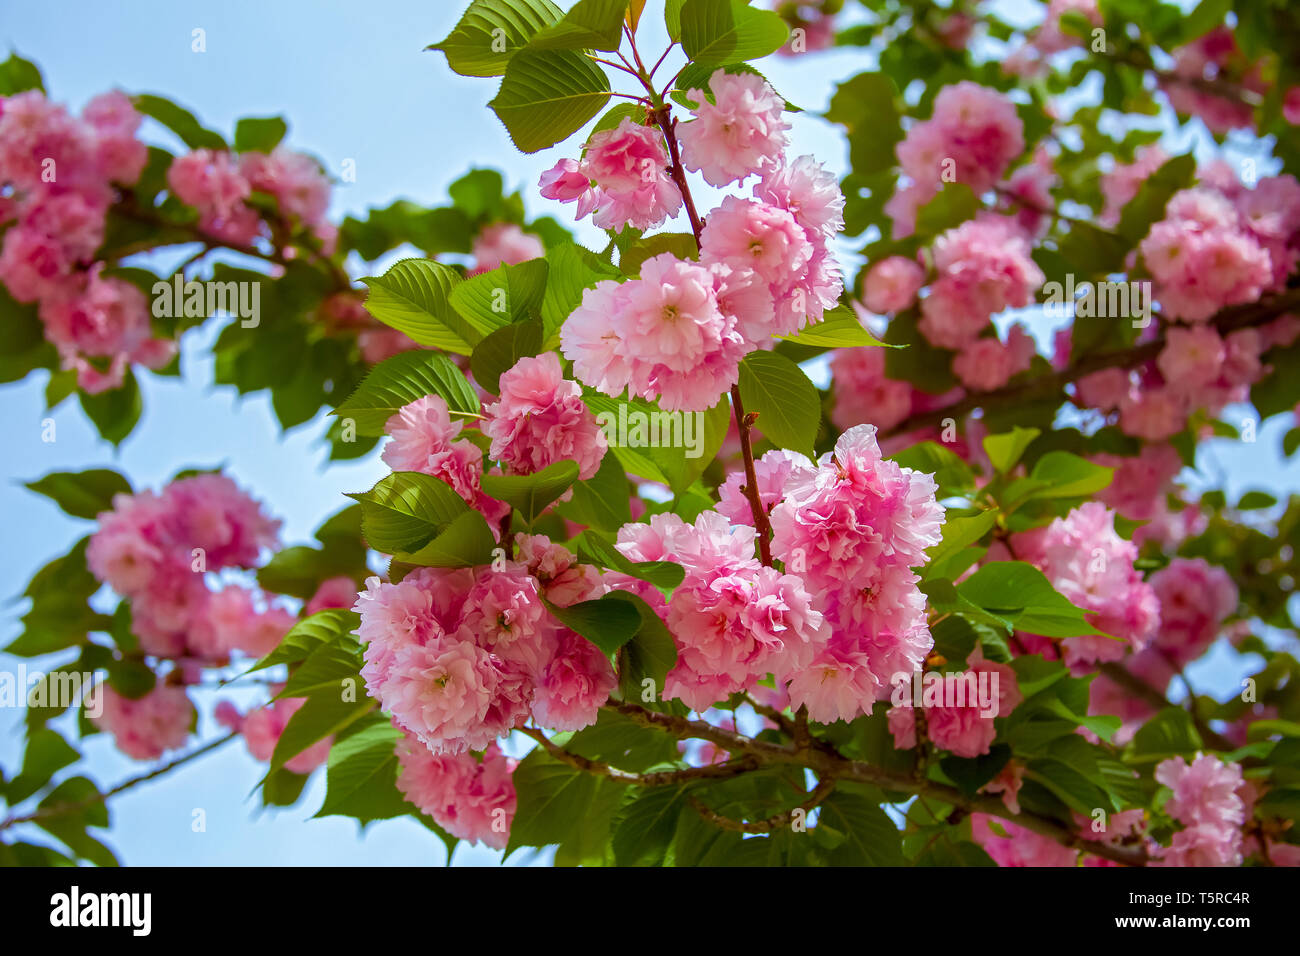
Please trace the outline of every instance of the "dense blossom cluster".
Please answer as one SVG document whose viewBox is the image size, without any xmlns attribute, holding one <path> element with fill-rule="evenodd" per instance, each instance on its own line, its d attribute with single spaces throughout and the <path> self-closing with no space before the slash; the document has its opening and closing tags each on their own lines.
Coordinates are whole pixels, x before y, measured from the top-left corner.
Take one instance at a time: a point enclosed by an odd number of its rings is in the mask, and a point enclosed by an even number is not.
<svg viewBox="0 0 1300 956">
<path fill-rule="evenodd" d="M 917 211 L 937 194 L 944 183 L 959 182 L 967 184 L 978 194 L 989 190 L 1001 179 L 1011 163 L 1024 149 L 1023 123 L 1010 99 L 997 92 L 968 80 L 942 88 L 935 100 L 931 117 L 912 126 L 896 149 L 899 165 L 911 184 L 898 189 L 884 208 L 894 223 L 894 236 L 902 239 L 914 233 Z"/>
<path fill-rule="evenodd" d="M 531 716 L 557 730 L 575 730 L 592 723 L 616 682 L 610 662 L 588 641 L 576 639 L 547 610 L 542 600 L 550 588 L 519 560 L 492 566 L 451 570 L 420 567 L 395 584 L 371 578 L 354 606 L 361 616 L 359 635 L 365 645 L 363 675 L 367 690 L 399 725 L 437 753 L 458 754 L 481 749 Z M 533 541 L 529 555 L 554 575 L 555 569 L 572 562 L 571 554 L 553 552 L 549 540 Z M 569 591 L 570 600 L 592 600 L 606 589 L 598 580 L 585 580 L 586 593 Z"/>
<path fill-rule="evenodd" d="M 713 101 L 698 90 L 694 119 L 680 127 L 686 164 L 719 185 L 757 175 L 752 200 L 729 195 L 707 217 L 701 233 L 698 263 L 665 252 L 642 263 L 639 276 L 622 283 L 606 279 L 587 292 L 562 329 L 562 349 L 580 381 L 605 393 L 657 400 L 663 409 L 697 411 L 711 407 L 738 380 L 739 364 L 746 353 L 766 346 L 774 335 L 791 335 L 835 305 L 842 290 L 842 276 L 828 243 L 843 226 L 843 197 L 833 176 L 808 156 L 786 161 L 783 102 L 760 77 L 716 71 L 710 80 Z M 598 224 L 608 228 L 653 226 L 622 209 L 622 197 L 653 188 L 658 196 L 667 156 L 659 131 L 624 119 L 617 129 L 593 135 L 579 170 L 567 159 L 543 177 L 543 195 L 579 202 L 579 211 L 596 208 Z M 681 199 L 671 178 L 661 187 Z M 651 182 L 632 176 L 641 167 Z M 633 208 L 644 208 L 645 200 L 632 199 Z M 599 221 L 603 210 L 617 221 Z M 664 216 L 677 212 L 663 205 Z"/>
<path fill-rule="evenodd" d="M 1173 792 L 1165 804 L 1165 811 L 1184 826 L 1173 835 L 1170 847 L 1160 849 L 1160 863 L 1171 866 L 1226 866 L 1241 865 L 1242 826 L 1245 821 L 1245 806 L 1239 792 L 1243 784 L 1241 768 L 1236 764 L 1223 762 L 1212 755 L 1198 754 L 1189 765 L 1181 756 L 1162 761 L 1156 768 L 1155 779 Z"/>
<path fill-rule="evenodd" d="M 585 480 L 594 476 L 606 451 L 607 440 L 591 411 L 582 400 L 580 386 L 565 379 L 558 356 L 551 351 L 536 357 L 524 357 L 500 377 L 498 389 L 500 400 L 485 407 L 487 418 L 482 427 L 483 433 L 493 441 L 488 454 L 517 474 L 529 474 L 562 461 L 574 461 L 579 466 L 579 478 Z"/>
<path fill-rule="evenodd" d="M 944 509 L 935 500 L 934 478 L 881 458 L 874 426 L 860 425 L 846 431 L 816 466 L 802 462 L 791 470 L 783 486 L 783 500 L 771 510 L 774 555 L 802 578 L 830 627 L 830 637 L 818 655 L 790 684 L 793 705 L 806 705 L 813 719 L 829 722 L 871 712 L 873 701 L 889 696 L 893 676 L 915 672 L 932 646 L 918 575 L 910 570 L 927 562 L 926 549 L 939 541 Z M 766 455 L 760 466 L 783 467 L 781 457 L 768 466 Z"/>
<path fill-rule="evenodd" d="M 916 710 L 923 707 L 926 735 L 936 746 L 950 751 L 958 757 L 973 758 L 988 753 L 996 735 L 995 718 L 1008 716 L 1022 700 L 1014 670 L 1006 665 L 986 660 L 978 647 L 968 659 L 968 669 L 955 677 L 961 685 L 962 699 L 958 702 L 953 691 L 950 700 L 940 699 L 934 703 L 911 700 L 907 706 L 893 706 L 888 713 L 888 723 L 897 748 L 910 749 L 917 745 Z M 981 674 L 997 674 L 996 693 L 986 710 L 979 697 L 979 680 Z M 985 688 L 995 687 L 990 679 L 985 677 Z M 950 676 L 949 686 L 956 687 Z"/>
<path fill-rule="evenodd" d="M 1057 589 L 1075 605 L 1090 612 L 1089 621 L 1104 634 L 1069 637 L 1061 641 L 1062 656 L 1075 673 L 1087 672 L 1095 663 L 1120 660 L 1128 650 L 1142 650 L 1152 638 L 1160 620 L 1160 604 L 1153 589 L 1133 566 L 1139 552 L 1132 542 L 1119 536 L 1114 529 L 1114 514 L 1100 502 L 1088 502 L 1048 525 L 1014 535 L 1012 541 L 1015 556 L 1038 566 Z M 1025 635 L 1035 647 L 1041 642 Z"/>
<path fill-rule="evenodd" d="M 91 394 L 120 386 L 131 362 L 158 368 L 167 364 L 175 352 L 174 344 L 153 334 L 146 296 L 127 280 L 105 275 L 96 255 L 104 240 L 107 215 L 120 187 L 132 186 L 139 178 L 147 158 L 146 146 L 135 137 L 141 118 L 126 95 L 115 91 L 92 98 L 79 119 L 35 90 L 0 99 L 0 197 L 7 188 L 11 194 L 0 201 L 0 227 L 5 227 L 0 255 L 0 281 L 17 302 L 37 304 L 47 339 L 57 348 L 63 367 L 76 370 L 80 387 Z"/>
<path fill-rule="evenodd" d="M 517 761 L 503 755 L 496 743 L 486 747 L 480 761 L 470 754 L 451 755 L 434 753 L 417 738 L 407 733 L 397 744 L 399 767 L 397 786 L 405 798 L 426 814 L 451 835 L 475 843 L 480 842 L 497 849 L 504 849 L 515 812 L 517 800 L 511 775 Z"/>
<path fill-rule="evenodd" d="M 293 623 L 294 614 L 265 604 L 265 598 L 231 582 L 215 593 L 207 585 L 206 571 L 253 567 L 263 549 L 277 546 L 279 522 L 266 516 L 259 505 L 222 474 L 201 474 L 173 481 L 160 493 L 148 491 L 114 497 L 113 510 L 99 515 L 100 526 L 87 546 L 87 564 L 98 579 L 132 602 L 132 625 L 145 652 L 156 657 L 203 662 L 223 662 L 235 650 L 256 657 L 271 651 Z"/>
<path fill-rule="evenodd" d="M 653 516 L 648 524 L 625 525 L 619 534 L 619 550 L 633 561 L 675 560 L 687 570 L 667 609 L 666 621 L 678 644 L 678 661 L 665 683 L 665 696 L 679 698 L 698 712 L 773 673 L 782 684 L 805 669 L 828 638 L 828 628 L 800 578 L 760 564 L 755 555 L 755 531 L 750 525 L 734 525 L 722 514 L 712 511 L 701 514 L 692 525 L 671 514 Z"/>
<path fill-rule="evenodd" d="M 168 186 L 179 199 L 199 210 L 199 228 L 210 236 L 235 245 L 248 245 L 268 231 L 260 213 L 247 202 L 256 191 L 275 198 L 282 218 L 305 228 L 328 250 L 333 246 L 337 230 L 326 218 L 331 185 L 316 160 L 277 146 L 271 153 L 250 152 L 239 155 L 207 149 L 198 149 L 177 158 L 168 169 Z"/>
<path fill-rule="evenodd" d="M 100 716 L 91 718 L 100 728 L 112 736 L 117 749 L 133 759 L 143 761 L 156 759 L 168 751 L 181 748 L 188 738 L 197 715 L 184 687 L 176 684 L 159 682 L 143 696 L 135 699 L 123 695 L 105 683 L 97 684 L 86 702 L 91 712 L 100 711 Z"/>
</svg>

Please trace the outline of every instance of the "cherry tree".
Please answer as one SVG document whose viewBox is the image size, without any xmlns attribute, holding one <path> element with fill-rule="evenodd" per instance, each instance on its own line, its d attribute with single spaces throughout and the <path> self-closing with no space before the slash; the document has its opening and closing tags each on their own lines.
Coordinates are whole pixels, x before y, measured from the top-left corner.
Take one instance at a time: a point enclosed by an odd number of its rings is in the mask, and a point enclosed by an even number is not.
<svg viewBox="0 0 1300 956">
<path fill-rule="evenodd" d="M 43 669 L 32 685 L 9 686 L 26 704 L 26 755 L 0 778 L 0 861 L 115 863 L 103 837 L 113 796 L 238 739 L 265 769 L 259 795 L 270 807 L 297 804 L 312 772 L 327 777 L 322 815 L 417 819 L 450 851 L 462 840 L 506 851 L 553 846 L 555 863 L 598 865 L 1296 865 L 1300 706 L 1293 602 L 1300 501 L 1253 490 L 1233 500 L 1195 476 L 1198 447 L 1213 438 L 1257 442 L 1267 418 L 1295 416 L 1300 398 L 1300 50 L 1300 12 L 1264 3 L 1052 0 L 1028 28 L 976 3 L 699 0 L 472 0 L 450 34 L 432 46 L 453 72 L 500 84 L 490 109 L 522 154 L 563 146 L 527 195 L 507 195 L 499 172 L 472 168 L 436 209 L 404 201 L 331 222 L 329 178 L 318 161 L 287 146 L 284 119 L 249 116 L 227 138 L 164 97 L 107 91 L 75 115 L 45 95 L 38 67 L 15 55 L 0 67 L 0 369 L 6 382 L 42 375 L 50 408 L 74 398 L 105 440 L 120 444 L 141 418 L 139 375 L 179 375 L 178 339 L 187 328 L 229 317 L 213 347 L 215 385 L 267 393 L 285 430 L 329 409 L 331 460 L 378 454 L 391 473 L 323 519 L 311 543 L 285 547 L 273 504 L 219 472 L 183 470 L 161 488 L 136 487 L 112 469 L 51 473 L 27 485 L 88 525 L 85 537 L 28 583 L 22 634 L 4 650 Z M 792 154 L 791 105 L 751 62 L 831 48 L 860 52 L 863 71 L 836 85 L 822 119 L 845 134 L 850 172 L 839 181 L 823 157 Z M 143 768 L 108 788 L 79 773 L 82 739 L 101 732 Z M 1238 660 L 1241 686 L 1198 692 L 1186 674 L 1213 650 Z M 245 713 L 210 687 L 262 686 L 266 702 Z M 145 117 L 169 131 L 174 153 L 140 138 Z M 1195 133 L 1201 149 L 1175 155 L 1169 129 Z M 165 250 L 187 256 L 169 273 L 156 266 Z M 590 249 L 566 222 L 605 237 Z M 1279 454 L 1300 446 L 1293 420 Z"/>
</svg>

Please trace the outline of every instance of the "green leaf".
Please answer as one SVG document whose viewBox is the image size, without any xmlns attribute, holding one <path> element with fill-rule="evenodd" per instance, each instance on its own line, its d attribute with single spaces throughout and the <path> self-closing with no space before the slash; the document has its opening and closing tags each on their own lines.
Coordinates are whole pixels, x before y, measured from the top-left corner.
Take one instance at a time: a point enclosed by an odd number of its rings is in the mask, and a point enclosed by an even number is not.
<svg viewBox="0 0 1300 956">
<path fill-rule="evenodd" d="M 974 218 L 982 206 L 970 186 L 964 183 L 951 182 L 944 185 L 938 193 L 918 210 L 916 221 L 916 234 L 923 238 L 933 237 Z"/>
<path fill-rule="evenodd" d="M 676 645 L 671 634 L 655 612 L 644 600 L 627 592 L 616 591 L 611 593 L 632 604 L 641 614 L 641 626 L 631 641 L 622 648 L 620 655 L 620 690 L 624 699 L 648 704 L 662 699 L 666 675 L 677 663 Z M 646 700 L 647 689 L 652 693 L 653 701 Z"/>
<path fill-rule="evenodd" d="M 669 561 L 633 562 L 602 537 L 585 531 L 577 540 L 578 555 L 584 562 L 630 575 L 649 582 L 663 589 L 671 590 L 681 583 L 684 577 L 684 568 L 679 564 Z"/>
<path fill-rule="evenodd" d="M 101 437 L 115 446 L 119 445 L 132 431 L 142 412 L 142 402 L 137 381 L 133 373 L 127 371 L 122 387 L 95 395 L 79 392 L 78 397 L 83 411 L 95 425 Z"/>
<path fill-rule="evenodd" d="M 366 539 L 372 548 L 388 554 L 417 551 L 444 531 L 451 522 L 470 508 L 444 481 L 416 472 L 396 472 L 380 480 L 369 492 L 348 495 L 361 503 L 363 528 Z"/>
<path fill-rule="evenodd" d="M 613 655 L 634 636 L 641 626 L 641 616 L 632 604 L 619 598 L 616 592 L 597 599 L 563 607 L 547 604 L 551 614 L 567 627 L 579 634 L 601 649 L 607 655 Z"/>
<path fill-rule="evenodd" d="M 22 58 L 16 53 L 11 53 L 7 60 L 0 64 L 0 96 L 9 96 L 32 89 L 44 91 L 43 81 L 39 68 L 31 62 Z"/>
<path fill-rule="evenodd" d="M 569 315 L 580 305 L 584 290 L 595 285 L 597 281 L 618 277 L 618 270 L 586 248 L 571 242 L 566 242 L 547 249 L 546 260 L 549 266 L 548 278 L 541 308 L 545 337 L 545 348 L 549 349 L 558 345 L 560 328 Z"/>
<path fill-rule="evenodd" d="M 280 768 L 267 774 L 261 783 L 261 793 L 263 805 L 269 807 L 286 807 L 294 805 L 300 798 L 305 787 L 309 775 L 296 773 Z"/>
<path fill-rule="evenodd" d="M 579 470 L 576 461 L 560 461 L 530 475 L 505 475 L 483 474 L 482 489 L 488 495 L 499 500 L 509 502 L 529 526 L 542 511 L 570 488 L 577 479 Z"/>
<path fill-rule="evenodd" d="M 628 11 L 628 0 L 579 0 L 559 22 L 540 30 L 528 43 L 530 49 L 555 49 L 616 51 L 621 44 L 624 19 Z"/>
<path fill-rule="evenodd" d="M 678 819 L 686 805 L 685 795 L 680 787 L 661 787 L 645 790 L 620 810 L 613 823 L 612 842 L 616 862 L 618 866 L 662 865 L 678 825 Z"/>
<path fill-rule="evenodd" d="M 387 720 L 380 719 L 334 743 L 330 751 L 327 766 L 325 799 L 316 817 L 336 815 L 354 817 L 364 824 L 374 820 L 389 819 L 411 813 L 413 808 L 395 787 L 399 763 L 394 749 L 402 734 Z"/>
<path fill-rule="evenodd" d="M 131 494 L 132 489 L 128 481 L 117 472 L 109 469 L 93 469 L 81 472 L 53 472 L 34 482 L 27 483 L 25 487 L 51 499 L 67 514 L 79 518 L 93 520 L 102 512 L 111 510 L 113 496 L 117 494 Z"/>
<path fill-rule="evenodd" d="M 1094 634 L 1104 634 L 1088 623 L 1083 610 L 1075 606 L 1055 589 L 1041 571 L 1027 563 L 1011 561 L 987 563 L 957 587 L 958 593 L 976 605 L 996 614 L 1011 617 L 1019 630 L 1051 637 L 1067 637 Z"/>
<path fill-rule="evenodd" d="M 434 393 L 444 399 L 451 415 L 477 415 L 480 411 L 480 403 L 476 392 L 459 368 L 446 355 L 413 349 L 387 359 L 372 368 L 355 391 L 333 412 L 341 419 L 352 418 L 355 422 L 358 435 L 384 435 L 384 425 L 390 417 L 412 402 Z"/>
<path fill-rule="evenodd" d="M 1165 207 L 1174 194 L 1193 185 L 1196 177 L 1196 159 L 1189 153 L 1171 158 L 1142 182 L 1133 198 L 1123 207 L 1117 232 L 1132 244 L 1136 244 L 1145 237 L 1154 223 L 1164 217 Z"/>
<path fill-rule="evenodd" d="M 862 796 L 838 790 L 829 795 L 821 804 L 819 819 L 841 833 L 847 834 L 847 839 L 832 850 L 829 859 L 833 866 L 903 866 L 901 835 L 897 827 L 879 807 Z"/>
<path fill-rule="evenodd" d="M 254 672 L 281 663 L 295 663 L 303 661 L 319 647 L 339 642 L 359 627 L 360 617 L 356 612 L 341 608 L 330 608 L 319 612 L 298 622 L 282 639 L 278 647 L 259 661 L 249 672 Z"/>
<path fill-rule="evenodd" d="M 672 41 L 677 42 L 681 40 L 681 12 L 686 0 L 665 0 L 665 25 L 667 33 Z"/>
<path fill-rule="evenodd" d="M 1030 444 L 1041 434 L 1040 430 L 1033 428 L 1022 428 L 1017 425 L 1012 432 L 996 435 L 984 436 L 983 447 L 991 462 L 998 472 L 1005 473 L 1015 466 Z"/>
<path fill-rule="evenodd" d="M 522 357 L 538 355 L 542 350 L 544 332 L 538 321 L 523 321 L 506 326 L 489 334 L 475 348 L 471 358 L 471 370 L 476 381 L 487 391 L 498 395 L 500 375 L 512 368 Z"/>
<path fill-rule="evenodd" d="M 156 120 L 177 135 L 185 145 L 191 149 L 205 148 L 222 151 L 227 148 L 224 139 L 217 133 L 202 126 L 191 112 L 161 96 L 150 94 L 139 94 L 131 98 L 137 111 Z"/>
<path fill-rule="evenodd" d="M 1081 814 L 1090 815 L 1095 808 L 1106 808 L 1111 802 L 1103 791 L 1086 776 L 1070 765 L 1051 758 L 1044 758 L 1030 761 L 1026 768 L 1026 777 L 1042 784 L 1072 809 Z"/>
<path fill-rule="evenodd" d="M 630 486 L 626 475 L 616 455 L 607 453 L 602 459 L 599 470 L 591 479 L 577 481 L 573 486 L 573 495 L 570 501 L 557 505 L 555 510 L 568 520 L 588 527 L 614 532 L 632 520 L 630 509 Z"/>
<path fill-rule="evenodd" d="M 286 121 L 280 115 L 271 117 L 249 117 L 238 120 L 235 127 L 234 148 L 238 153 L 253 151 L 269 153 L 283 140 L 288 128 Z"/>
<path fill-rule="evenodd" d="M 867 346 L 883 346 L 884 344 L 862 325 L 851 308 L 840 305 L 826 313 L 822 322 L 808 325 L 796 335 L 780 337 L 786 341 L 818 348 L 837 348 Z"/>
<path fill-rule="evenodd" d="M 756 351 L 746 356 L 740 365 L 739 387 L 746 414 L 757 413 L 756 427 L 776 446 L 795 450 L 811 457 L 821 417 L 821 404 L 815 387 L 804 372 L 792 361 L 774 352 Z"/>
<path fill-rule="evenodd" d="M 564 843 L 589 824 L 587 816 L 603 781 L 593 775 L 559 762 L 539 747 L 522 760 L 513 773 L 513 781 L 517 796 L 517 809 L 511 825 L 506 853 L 507 857 L 522 845 L 538 847 Z"/>
<path fill-rule="evenodd" d="M 927 441 L 919 443 L 891 456 L 891 460 L 902 466 L 924 473 L 933 475 L 943 494 L 948 494 L 974 488 L 975 477 L 969 465 L 952 451 L 935 442 Z"/>
<path fill-rule="evenodd" d="M 1081 497 L 1089 496 L 1109 485 L 1114 472 L 1113 468 L 1098 465 L 1081 457 L 1065 451 L 1050 451 L 1043 455 L 1034 465 L 1029 477 L 1031 481 L 1045 482 L 1046 486 L 1031 493 L 1028 497 L 1037 499 Z"/>
<path fill-rule="evenodd" d="M 1134 757 L 1155 760 L 1177 755 L 1188 756 L 1203 748 L 1203 743 L 1189 713 L 1181 707 L 1171 706 L 1162 710 L 1149 720 L 1138 730 L 1130 744 L 1130 750 Z"/>
<path fill-rule="evenodd" d="M 472 0 L 471 4 L 450 34 L 443 40 L 426 48 L 443 52 L 452 71 L 467 76 L 498 76 L 505 73 L 511 58 L 528 43 L 531 37 L 546 27 L 559 21 L 564 15 L 562 10 L 549 0 Z"/>
<path fill-rule="evenodd" d="M 858 174 L 869 174 L 889 169 L 895 165 L 895 146 L 904 137 L 897 105 L 897 90 L 893 81 L 885 73 L 862 73 L 838 85 L 825 116 L 828 121 L 844 125 L 848 132 L 851 168 Z"/>
<path fill-rule="evenodd" d="M 357 699 L 345 700 L 343 694 L 326 692 L 310 697 L 290 718 L 276 745 L 271 761 L 268 777 L 297 755 L 323 739 L 336 734 L 375 709 L 375 701 L 366 695 L 358 680 L 358 685 L 352 689 Z"/>
<path fill-rule="evenodd" d="M 516 265 L 504 265 L 460 283 L 450 294 L 449 301 L 453 308 L 483 336 L 522 319 L 538 317 L 548 276 L 548 265 L 545 259 L 532 259 Z"/>
<path fill-rule="evenodd" d="M 681 42 L 686 55 L 695 63 L 720 65 L 760 58 L 776 51 L 788 41 L 789 30 L 784 21 L 773 11 L 755 9 L 743 0 L 686 0 L 680 11 Z"/>
<path fill-rule="evenodd" d="M 352 680 L 359 684 L 359 673 L 363 662 L 361 647 L 351 635 L 342 635 L 337 640 L 317 646 L 293 670 L 284 688 L 276 695 L 275 700 L 310 696 L 319 692 L 341 694 L 345 687 L 344 681 Z"/>
<path fill-rule="evenodd" d="M 993 528 L 997 520 L 998 512 L 990 510 L 970 516 L 949 517 L 944 523 L 942 540 L 928 551 L 931 569 L 940 566 L 958 552 L 975 543 Z M 925 576 L 933 576 L 933 569 L 930 574 Z"/>
<path fill-rule="evenodd" d="M 1187 14 L 1181 25 L 1181 44 L 1190 43 L 1224 23 L 1233 6 L 1230 0 L 1201 0 L 1194 9 Z"/>
<path fill-rule="evenodd" d="M 1238 501 L 1236 506 L 1238 510 L 1253 510 L 1271 508 L 1278 504 L 1278 500 L 1273 494 L 1257 490 L 1245 492 Z"/>
<path fill-rule="evenodd" d="M 8 805 L 16 806 L 48 784 L 58 771 L 76 762 L 81 755 L 55 731 L 47 728 L 39 728 L 31 731 L 28 739 L 21 772 L 10 781 L 4 791 Z"/>
<path fill-rule="evenodd" d="M 397 263 L 381 276 L 362 279 L 369 289 L 365 305 L 368 312 L 379 321 L 406 334 L 419 344 L 467 355 L 483 336 L 472 325 L 459 315 L 449 303 L 449 296 L 462 279 L 450 266 L 427 259 L 407 259 Z"/>
<path fill-rule="evenodd" d="M 627 276 L 638 276 L 645 261 L 658 255 L 668 253 L 679 259 L 696 259 L 699 251 L 693 233 L 660 233 L 647 237 L 638 238 L 620 255 L 619 268 Z"/>
<path fill-rule="evenodd" d="M 614 767 L 630 772 L 642 772 L 657 764 L 676 764 L 680 759 L 675 737 L 657 730 L 644 727 L 627 717 L 606 708 L 598 712 L 597 722 L 573 734 L 564 746 L 567 752 L 590 759 L 602 761 Z"/>
<path fill-rule="evenodd" d="M 582 54 L 566 50 L 525 50 L 516 55 L 509 63 L 498 94 L 489 104 L 505 126 L 513 142 L 522 152 L 531 153 L 555 145 L 577 131 L 606 105 L 612 94 L 608 78 L 599 66 Z"/>
<path fill-rule="evenodd" d="M 394 560 L 410 565 L 447 568 L 480 566 L 490 562 L 497 543 L 483 515 L 475 510 L 467 510 L 454 519 L 433 539 L 414 552 L 400 551 L 393 553 Z"/>
</svg>

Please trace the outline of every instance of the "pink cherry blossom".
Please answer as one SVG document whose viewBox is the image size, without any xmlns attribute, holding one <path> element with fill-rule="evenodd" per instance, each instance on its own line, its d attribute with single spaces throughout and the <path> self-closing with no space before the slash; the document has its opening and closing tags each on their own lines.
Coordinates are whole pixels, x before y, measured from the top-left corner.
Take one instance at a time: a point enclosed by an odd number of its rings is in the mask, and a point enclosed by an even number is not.
<svg viewBox="0 0 1300 956">
<path fill-rule="evenodd" d="M 714 186 L 724 186 L 760 171 L 765 163 L 779 161 L 787 144 L 789 124 L 783 119 L 784 102 L 763 78 L 751 73 L 731 74 L 718 68 L 709 79 L 710 96 L 700 89 L 688 90 L 688 96 L 699 105 L 691 110 L 694 119 L 678 126 L 677 133 L 681 144 L 683 165 L 689 170 L 701 172 L 705 181 Z"/>
<path fill-rule="evenodd" d="M 501 376 L 498 388 L 501 401 L 485 406 L 487 418 L 482 427 L 483 433 L 493 441 L 488 455 L 518 474 L 530 474 L 561 461 L 573 461 L 579 466 L 579 479 L 586 480 L 594 476 L 607 449 L 606 435 L 598 426 L 594 415 L 582 400 L 580 386 L 564 378 L 558 356 L 552 351 L 535 357 L 525 356 Z"/>
<path fill-rule="evenodd" d="M 120 694 L 107 684 L 97 684 L 90 694 L 86 709 L 91 713 L 102 709 L 99 717 L 90 717 L 92 721 L 113 737 L 115 746 L 123 753 L 135 760 L 155 760 L 168 751 L 182 748 L 189 736 L 196 713 L 183 687 L 161 682 L 141 698 L 131 699 Z"/>
</svg>

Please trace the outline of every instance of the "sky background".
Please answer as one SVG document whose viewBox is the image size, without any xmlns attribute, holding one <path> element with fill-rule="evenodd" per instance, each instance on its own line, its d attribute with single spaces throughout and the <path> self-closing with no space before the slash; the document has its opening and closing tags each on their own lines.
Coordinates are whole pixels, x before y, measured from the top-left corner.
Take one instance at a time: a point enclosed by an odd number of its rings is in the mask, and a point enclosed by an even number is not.
<svg viewBox="0 0 1300 956">
<path fill-rule="evenodd" d="M 529 156 L 518 153 L 485 103 L 495 95 L 496 81 L 455 76 L 439 53 L 422 50 L 448 33 L 465 4 L 459 0 L 277 0 L 228 0 L 194 9 L 171 0 L 24 2 L 0 0 L 0 45 L 40 64 L 50 97 L 75 109 L 106 88 L 164 94 L 228 137 L 239 117 L 283 114 L 291 125 L 287 145 L 316 155 L 336 177 L 346 159 L 355 161 L 356 181 L 337 184 L 331 210 L 336 219 L 404 197 L 432 206 L 446 202 L 446 186 L 474 165 L 500 168 L 510 189 L 523 189 L 529 213 L 569 220 L 572 207 L 558 208 L 534 195 L 538 175 L 581 142 Z M 0 502 L 5 546 L 0 556 L 0 647 L 18 634 L 23 604 L 10 602 L 37 570 L 91 529 L 20 485 L 52 471 L 112 467 L 124 473 L 136 488 L 156 488 L 181 468 L 221 466 L 281 520 L 285 545 L 305 543 L 321 520 L 348 503 L 342 493 L 366 489 L 387 471 L 376 457 L 325 467 L 324 416 L 282 435 L 264 395 L 240 400 L 232 389 L 213 387 L 211 361 L 205 354 L 221 323 L 212 322 L 183 339 L 183 379 L 160 378 L 138 369 L 146 412 L 119 450 L 100 440 L 73 399 L 54 412 L 56 442 L 41 441 L 45 373 L 0 389 Z M 443 846 L 413 820 L 372 823 L 362 839 L 354 821 L 332 817 L 308 823 L 324 794 L 324 769 L 317 770 L 297 807 L 265 812 L 252 789 L 263 772 L 238 740 L 195 764 L 112 800 L 113 827 L 106 840 L 124 864 L 440 865 L 447 861 Z M 835 82 L 874 65 L 860 50 L 837 50 L 804 59 L 771 57 L 760 66 L 786 98 L 810 111 L 793 117 L 791 154 L 812 153 L 840 175 L 846 170 L 846 145 L 836 130 L 813 115 L 828 104 Z M 1282 422 L 1263 427 L 1255 444 L 1216 442 L 1203 450 L 1204 480 L 1225 484 L 1234 495 L 1247 488 L 1300 488 L 1300 467 L 1280 459 Z M 86 741 L 84 771 L 105 788 L 146 769 L 118 753 L 104 734 Z M 11 774 L 22 760 L 21 710 L 0 709 L 0 762 Z M 1208 684 L 1234 683 L 1237 665 L 1228 655 L 1212 655 L 1197 676 Z M 643 50 L 662 51 L 660 0 L 651 0 L 645 16 Z M 208 740 L 219 731 L 210 717 L 218 694 L 199 690 L 200 736 Z M 461 845 L 455 864 L 493 864 L 499 853 Z M 1179 133 L 1166 146 L 1211 155 L 1206 139 Z M 175 149 L 169 135 L 150 125 L 145 138 Z M 206 53 L 192 52 L 192 30 L 206 30 Z M 195 808 L 206 811 L 207 832 L 191 832 Z M 1031 316 L 1035 336 L 1045 343 L 1051 327 Z M 0 654 L 0 668 L 15 670 L 18 661 Z"/>
</svg>

